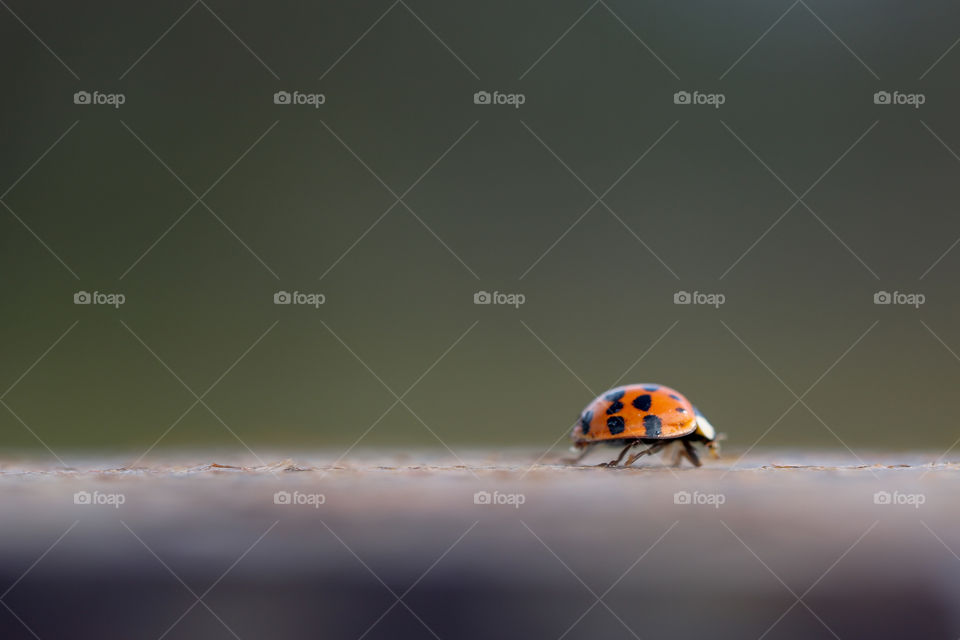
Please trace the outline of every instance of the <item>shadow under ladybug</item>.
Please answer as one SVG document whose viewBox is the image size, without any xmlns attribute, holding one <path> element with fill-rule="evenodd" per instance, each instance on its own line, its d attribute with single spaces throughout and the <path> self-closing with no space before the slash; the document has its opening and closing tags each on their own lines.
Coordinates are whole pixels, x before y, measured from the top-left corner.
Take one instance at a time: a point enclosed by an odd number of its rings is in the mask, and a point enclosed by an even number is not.
<svg viewBox="0 0 960 640">
<path fill-rule="evenodd" d="M 572 433 L 573 451 L 579 455 L 567 462 L 575 465 L 599 443 L 623 447 L 616 459 L 598 466 L 613 467 L 618 465 L 632 448 L 643 446 L 647 448 L 627 458 L 623 466 L 629 466 L 644 455 L 652 455 L 673 444 L 672 465 L 679 466 L 684 458 L 699 468 L 702 464 L 693 444 L 698 443 L 705 445 L 715 459 L 719 457 L 719 441 L 724 436 L 718 435 L 711 424 L 684 396 L 675 390 L 658 384 L 637 384 L 614 388 L 599 396 L 586 407 Z"/>
</svg>

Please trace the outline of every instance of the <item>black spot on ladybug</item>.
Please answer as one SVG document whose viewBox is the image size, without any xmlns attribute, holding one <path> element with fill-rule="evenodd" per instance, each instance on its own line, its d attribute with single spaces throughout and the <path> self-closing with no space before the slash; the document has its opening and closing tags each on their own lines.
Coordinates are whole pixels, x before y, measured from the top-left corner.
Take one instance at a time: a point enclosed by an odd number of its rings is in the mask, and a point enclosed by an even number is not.
<svg viewBox="0 0 960 640">
<path fill-rule="evenodd" d="M 623 432 L 625 428 L 625 423 L 623 417 L 619 416 L 612 416 L 607 419 L 607 425 L 609 432 L 613 435 L 617 435 Z"/>
<path fill-rule="evenodd" d="M 679 401 L 680 399 L 677 395 L 673 394 L 669 394 L 670 399 L 671 398 Z"/>
<path fill-rule="evenodd" d="M 662 422 L 658 415 L 648 415 L 643 418 L 643 423 L 648 437 L 657 436 L 661 435 Z"/>
<path fill-rule="evenodd" d="M 650 385 L 642 387 L 647 391 L 652 392 L 658 391 L 660 387 L 657 385 Z"/>
<path fill-rule="evenodd" d="M 609 401 L 614 402 L 618 401 L 624 396 L 625 392 L 624 390 L 618 390 L 609 393 L 605 395 L 605 399 Z"/>
<path fill-rule="evenodd" d="M 639 410 L 643 411 L 647 411 L 651 408 L 652 399 L 649 394 L 645 394 L 636 397 L 632 402 L 632 405 Z"/>
<path fill-rule="evenodd" d="M 677 412 L 682 413 L 686 413 L 686 410 L 682 407 L 677 407 L 676 410 Z"/>
<path fill-rule="evenodd" d="M 580 420 L 581 432 L 584 435 L 588 434 L 593 416 L 592 411 L 588 411 L 584 413 Z"/>
<path fill-rule="evenodd" d="M 614 401 L 606 411 L 607 415 L 612 415 L 617 413 L 624 408 L 624 404 L 618 401 Z"/>
</svg>

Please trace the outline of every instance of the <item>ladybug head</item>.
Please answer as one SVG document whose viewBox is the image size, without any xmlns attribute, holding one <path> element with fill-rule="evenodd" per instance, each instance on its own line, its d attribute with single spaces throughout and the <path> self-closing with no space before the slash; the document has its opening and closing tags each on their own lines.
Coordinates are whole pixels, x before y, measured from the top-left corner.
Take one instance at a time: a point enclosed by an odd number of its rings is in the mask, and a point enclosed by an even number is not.
<svg viewBox="0 0 960 640">
<path fill-rule="evenodd" d="M 720 446 L 718 440 L 720 439 L 714 439 L 716 440 L 707 441 L 706 446 L 710 453 L 711 457 L 715 459 L 719 459 L 720 455 Z"/>
<path fill-rule="evenodd" d="M 718 434 L 713 426 L 699 410 L 694 407 L 697 423 L 697 427 L 696 432 L 705 443 L 710 452 L 712 457 L 719 458 L 719 454 L 720 450 L 719 441 L 725 438 L 725 434 Z"/>
</svg>

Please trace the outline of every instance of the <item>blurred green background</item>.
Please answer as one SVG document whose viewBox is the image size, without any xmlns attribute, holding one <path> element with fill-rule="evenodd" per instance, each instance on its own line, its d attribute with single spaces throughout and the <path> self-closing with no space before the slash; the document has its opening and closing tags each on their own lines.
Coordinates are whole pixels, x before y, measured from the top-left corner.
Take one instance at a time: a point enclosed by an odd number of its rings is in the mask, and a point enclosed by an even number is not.
<svg viewBox="0 0 960 640">
<path fill-rule="evenodd" d="M 4 99 L 0 105 L 0 298 L 0 444 L 4 449 L 145 451 L 148 447 L 249 446 L 255 451 L 386 446 L 550 446 L 569 429 L 584 404 L 615 382 L 657 381 L 684 391 L 741 450 L 752 445 L 946 450 L 958 436 L 951 409 L 960 374 L 957 283 L 960 249 L 943 255 L 960 235 L 959 49 L 954 49 L 960 12 L 956 3 L 760 3 L 420 2 L 304 5 L 300 3 L 34 3 L 12 0 L 0 14 Z M 120 308 L 72 303 L 76 291 L 120 292 L 127 298 Z M 273 304 L 280 290 L 324 293 L 322 307 Z M 723 293 L 722 307 L 673 304 L 677 291 Z M 476 291 L 522 293 L 522 307 L 473 304 Z M 122 107 L 73 104 L 80 90 L 124 94 Z M 922 107 L 873 104 L 876 91 L 924 94 Z M 876 291 L 923 293 L 922 307 L 872 303 Z M 474 92 L 523 93 L 522 107 L 474 104 Z M 676 91 L 724 94 L 722 107 L 674 104 Z M 273 104 L 276 91 L 325 94 L 323 106 Z"/>
</svg>

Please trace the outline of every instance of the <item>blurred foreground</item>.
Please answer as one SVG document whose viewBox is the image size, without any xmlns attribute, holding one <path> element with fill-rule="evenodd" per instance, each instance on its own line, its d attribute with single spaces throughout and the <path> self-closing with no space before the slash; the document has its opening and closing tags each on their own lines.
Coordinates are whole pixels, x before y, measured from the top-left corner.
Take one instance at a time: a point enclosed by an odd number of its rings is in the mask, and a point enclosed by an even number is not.
<svg viewBox="0 0 960 640">
<path fill-rule="evenodd" d="M 960 521 L 955 506 L 960 465 L 917 454 L 848 459 L 836 454 L 765 452 L 707 462 L 704 468 L 667 469 L 656 459 L 630 470 L 533 464 L 536 453 L 472 454 L 464 461 L 439 455 L 361 454 L 332 466 L 333 456 L 318 455 L 247 468 L 241 456 L 192 456 L 128 470 L 118 461 L 88 461 L 65 471 L 32 460 L 0 463 L 0 604 L 0 637 L 207 638 L 597 638 L 717 637 L 722 638 L 956 638 L 960 633 Z M 589 457 L 588 464 L 606 460 L 606 452 Z"/>
</svg>

